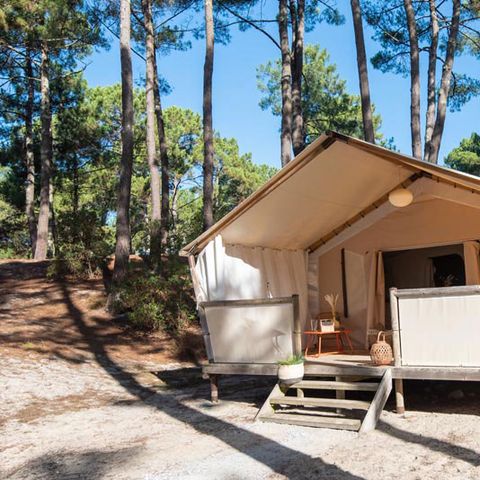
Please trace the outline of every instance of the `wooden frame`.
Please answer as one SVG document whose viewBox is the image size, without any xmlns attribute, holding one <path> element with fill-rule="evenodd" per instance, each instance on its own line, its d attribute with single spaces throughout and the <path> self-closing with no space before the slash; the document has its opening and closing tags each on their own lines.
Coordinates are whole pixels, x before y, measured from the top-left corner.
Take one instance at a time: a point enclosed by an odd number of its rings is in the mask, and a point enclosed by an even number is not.
<svg viewBox="0 0 480 480">
<path fill-rule="evenodd" d="M 348 295 L 346 275 L 346 267 L 345 248 L 341 248 L 341 264 L 342 284 L 343 306 L 343 314 L 345 318 L 349 318 L 348 299 Z"/>
<path fill-rule="evenodd" d="M 358 221 L 362 219 L 380 206 L 388 201 L 389 193 L 397 188 L 401 187 L 405 188 L 409 186 L 419 179 L 426 175 L 424 172 L 415 172 L 408 178 L 397 185 L 381 197 L 345 222 L 334 229 L 329 233 L 317 240 L 306 249 L 310 252 L 313 252 L 322 246 Z"/>
</svg>

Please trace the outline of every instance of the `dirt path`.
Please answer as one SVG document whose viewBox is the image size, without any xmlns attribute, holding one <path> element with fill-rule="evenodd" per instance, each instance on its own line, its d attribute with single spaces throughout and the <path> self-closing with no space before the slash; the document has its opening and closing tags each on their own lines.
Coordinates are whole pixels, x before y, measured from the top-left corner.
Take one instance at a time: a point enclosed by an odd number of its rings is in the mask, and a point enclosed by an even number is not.
<svg viewBox="0 0 480 480">
<path fill-rule="evenodd" d="M 383 415 L 378 430 L 364 436 L 348 432 L 254 423 L 253 418 L 271 387 L 272 379 L 230 378 L 222 382 L 222 401 L 214 407 L 208 400 L 208 388 L 197 369 L 188 364 L 163 364 L 168 356 L 176 358 L 159 339 L 151 342 L 127 336 L 95 303 L 102 298 L 101 285 L 93 287 L 91 283 L 71 285 L 50 284 L 43 279 L 42 266 L 5 263 L 0 266 L 0 467 L 1 479 L 269 479 L 434 479 L 480 479 L 480 391 L 477 384 L 407 384 L 408 413 L 404 419 L 387 410 Z"/>
</svg>

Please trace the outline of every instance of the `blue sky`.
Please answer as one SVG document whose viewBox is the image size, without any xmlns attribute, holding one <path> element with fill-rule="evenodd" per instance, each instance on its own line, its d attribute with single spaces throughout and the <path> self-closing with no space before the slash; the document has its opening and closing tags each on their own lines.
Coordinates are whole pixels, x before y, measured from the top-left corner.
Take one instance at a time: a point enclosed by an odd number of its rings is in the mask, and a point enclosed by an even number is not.
<svg viewBox="0 0 480 480">
<path fill-rule="evenodd" d="M 231 42 L 225 46 L 216 44 L 213 93 L 214 111 L 214 128 L 224 136 L 237 138 L 242 153 L 251 152 L 256 163 L 266 163 L 279 167 L 279 118 L 275 117 L 268 111 L 262 111 L 258 105 L 261 96 L 256 85 L 256 66 L 278 57 L 278 51 L 271 41 L 251 28 L 243 33 L 233 26 Z M 409 80 L 393 74 L 384 74 L 369 67 L 372 100 L 383 121 L 381 130 L 385 137 L 394 137 L 395 144 L 401 152 L 410 154 Z M 191 50 L 173 53 L 159 59 L 159 70 L 172 87 L 172 93 L 163 99 L 164 106 L 177 105 L 201 113 L 202 107 L 204 40 L 193 41 Z M 331 62 L 336 64 L 340 76 L 347 81 L 347 87 L 350 93 L 359 93 L 355 49 L 349 0 L 337 0 L 338 7 L 347 19 L 343 26 L 316 25 L 315 30 L 306 34 L 306 43 L 318 44 L 329 52 Z M 478 129 L 478 118 L 480 107 L 480 99 L 476 98 L 464 106 L 461 112 L 448 112 L 441 150 L 441 158 L 459 144 L 460 140 Z M 120 65 L 118 43 L 113 37 L 110 50 L 94 53 L 84 74 L 91 86 L 111 84 L 120 81 Z M 478 70 L 478 60 L 467 57 L 456 58 L 456 68 L 473 76 Z M 144 62 L 134 55 L 133 60 L 134 75 L 137 81 L 144 75 Z M 367 44 L 367 55 L 372 56 L 378 48 L 371 39 L 372 31 L 367 29 L 365 33 Z M 277 3 L 270 0 L 272 7 Z"/>
</svg>

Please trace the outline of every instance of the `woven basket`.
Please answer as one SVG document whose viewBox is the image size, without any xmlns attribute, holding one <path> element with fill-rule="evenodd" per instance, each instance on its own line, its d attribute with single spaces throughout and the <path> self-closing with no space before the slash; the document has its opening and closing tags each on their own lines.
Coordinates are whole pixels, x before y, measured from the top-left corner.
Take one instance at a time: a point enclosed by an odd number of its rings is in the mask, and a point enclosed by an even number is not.
<svg viewBox="0 0 480 480">
<path fill-rule="evenodd" d="M 388 365 L 392 362 L 393 358 L 393 354 L 391 346 L 385 341 L 385 334 L 382 330 L 378 334 L 376 343 L 373 344 L 370 351 L 371 361 L 376 365 Z"/>
</svg>

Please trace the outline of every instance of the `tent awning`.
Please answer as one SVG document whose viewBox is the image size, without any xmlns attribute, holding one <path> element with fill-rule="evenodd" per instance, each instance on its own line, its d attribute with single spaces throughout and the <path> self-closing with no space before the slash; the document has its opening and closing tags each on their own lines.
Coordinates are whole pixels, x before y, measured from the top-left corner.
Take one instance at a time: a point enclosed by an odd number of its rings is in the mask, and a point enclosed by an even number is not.
<svg viewBox="0 0 480 480">
<path fill-rule="evenodd" d="M 480 192 L 480 178 L 414 159 L 366 142 L 331 132 L 321 136 L 256 192 L 182 250 L 181 255 L 197 254 L 216 235 L 221 234 L 226 243 L 282 249 L 310 249 L 320 239 L 327 236 L 359 215 L 377 202 L 383 201 L 390 191 L 420 174 L 435 177 Z"/>
</svg>

